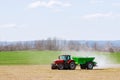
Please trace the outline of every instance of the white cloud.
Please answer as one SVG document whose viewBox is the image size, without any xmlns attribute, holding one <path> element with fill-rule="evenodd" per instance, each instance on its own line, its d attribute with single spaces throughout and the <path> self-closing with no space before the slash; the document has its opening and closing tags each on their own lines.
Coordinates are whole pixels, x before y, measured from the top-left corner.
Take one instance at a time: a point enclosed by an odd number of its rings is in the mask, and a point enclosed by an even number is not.
<svg viewBox="0 0 120 80">
<path fill-rule="evenodd" d="M 110 17 L 114 16 L 113 13 L 95 13 L 93 14 L 88 14 L 81 17 L 84 19 L 90 19 L 103 18 Z"/>
<path fill-rule="evenodd" d="M 35 1 L 29 4 L 28 7 L 28 8 L 32 8 L 43 7 L 52 8 L 57 6 L 62 7 L 68 7 L 72 5 L 70 3 L 58 0 L 49 0 L 48 2 L 44 1 Z"/>
<path fill-rule="evenodd" d="M 0 28 L 13 28 L 17 26 L 16 24 L 2 24 L 1 26 L 0 24 Z"/>
</svg>

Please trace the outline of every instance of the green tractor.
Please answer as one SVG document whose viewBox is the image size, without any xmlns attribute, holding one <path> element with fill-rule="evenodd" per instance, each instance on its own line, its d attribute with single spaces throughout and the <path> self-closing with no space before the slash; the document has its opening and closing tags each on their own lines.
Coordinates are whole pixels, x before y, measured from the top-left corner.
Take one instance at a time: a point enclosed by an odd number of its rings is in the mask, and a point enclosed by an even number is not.
<svg viewBox="0 0 120 80">
<path fill-rule="evenodd" d="M 96 64 L 98 63 L 94 62 L 95 57 L 72 57 L 71 59 L 71 55 L 60 55 L 58 58 L 58 60 L 56 60 L 52 63 L 51 68 L 52 69 L 57 69 L 61 70 L 66 69 L 75 70 L 76 66 L 76 65 L 80 65 L 80 68 L 83 69 L 92 70 L 95 65 L 96 67 Z"/>
</svg>

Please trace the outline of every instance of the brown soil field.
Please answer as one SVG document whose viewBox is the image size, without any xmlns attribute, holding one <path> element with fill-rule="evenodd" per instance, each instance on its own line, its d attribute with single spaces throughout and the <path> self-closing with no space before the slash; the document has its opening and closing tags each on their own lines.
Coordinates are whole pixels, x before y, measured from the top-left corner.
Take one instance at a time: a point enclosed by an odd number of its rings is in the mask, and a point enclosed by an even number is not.
<svg viewBox="0 0 120 80">
<path fill-rule="evenodd" d="M 116 68 L 100 68 L 98 69 L 96 68 L 92 70 L 83 70 L 79 69 L 79 65 L 76 69 L 77 70 L 51 70 L 50 65 L 16 65 L 14 66 L 0 66 L 0 80 L 120 80 L 120 67 Z"/>
</svg>

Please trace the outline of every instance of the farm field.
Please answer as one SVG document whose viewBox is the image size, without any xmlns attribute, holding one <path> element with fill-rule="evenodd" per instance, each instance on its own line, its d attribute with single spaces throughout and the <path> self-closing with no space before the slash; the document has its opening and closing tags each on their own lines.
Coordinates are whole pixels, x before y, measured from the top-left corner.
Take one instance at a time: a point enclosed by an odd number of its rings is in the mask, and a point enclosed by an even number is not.
<svg viewBox="0 0 120 80">
<path fill-rule="evenodd" d="M 8 65 L 10 66 L 0 66 L 0 80 L 57 80 L 55 79 L 60 80 L 120 80 L 120 68 L 107 68 L 103 69 L 105 68 L 90 70 L 83 70 L 79 69 L 79 68 L 78 66 L 76 70 L 52 70 L 50 69 L 50 65 L 16 65 L 12 66 Z"/>
<path fill-rule="evenodd" d="M 112 59 L 110 60 L 115 60 L 115 64 L 112 64 L 112 66 L 104 68 L 101 68 L 97 67 L 92 70 L 81 70 L 78 65 L 77 68 L 74 70 L 51 70 L 51 65 L 50 65 L 53 60 L 57 59 L 58 55 L 59 55 L 64 52 L 56 51 L 8 51 L 4 52 L 0 52 L 0 80 L 57 80 L 55 79 L 60 80 L 120 80 L 120 58 L 119 60 L 120 55 L 119 53 L 115 53 L 111 54 L 102 53 L 102 55 L 107 56 L 108 56 Z M 101 55 L 101 53 L 95 52 L 96 54 Z"/>
</svg>

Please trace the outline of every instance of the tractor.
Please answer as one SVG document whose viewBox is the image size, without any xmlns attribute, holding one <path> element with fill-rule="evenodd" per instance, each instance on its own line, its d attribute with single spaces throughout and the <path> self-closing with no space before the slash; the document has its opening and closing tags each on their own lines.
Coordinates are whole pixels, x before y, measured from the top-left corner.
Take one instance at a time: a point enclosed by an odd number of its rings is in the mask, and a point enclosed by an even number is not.
<svg viewBox="0 0 120 80">
<path fill-rule="evenodd" d="M 94 66 L 96 66 L 97 63 L 93 61 L 95 58 L 96 57 L 72 57 L 71 59 L 71 55 L 60 55 L 58 58 L 58 60 L 56 60 L 52 63 L 51 68 L 52 69 L 64 70 L 63 69 L 75 70 L 76 66 L 79 65 L 80 65 L 80 68 L 83 69 L 92 70 Z"/>
<path fill-rule="evenodd" d="M 52 62 L 51 69 L 57 69 L 61 70 L 66 69 L 74 70 L 76 67 L 75 61 L 71 59 L 71 56 L 69 55 L 60 55 L 58 58 L 58 60 L 55 60 L 53 64 Z"/>
</svg>

